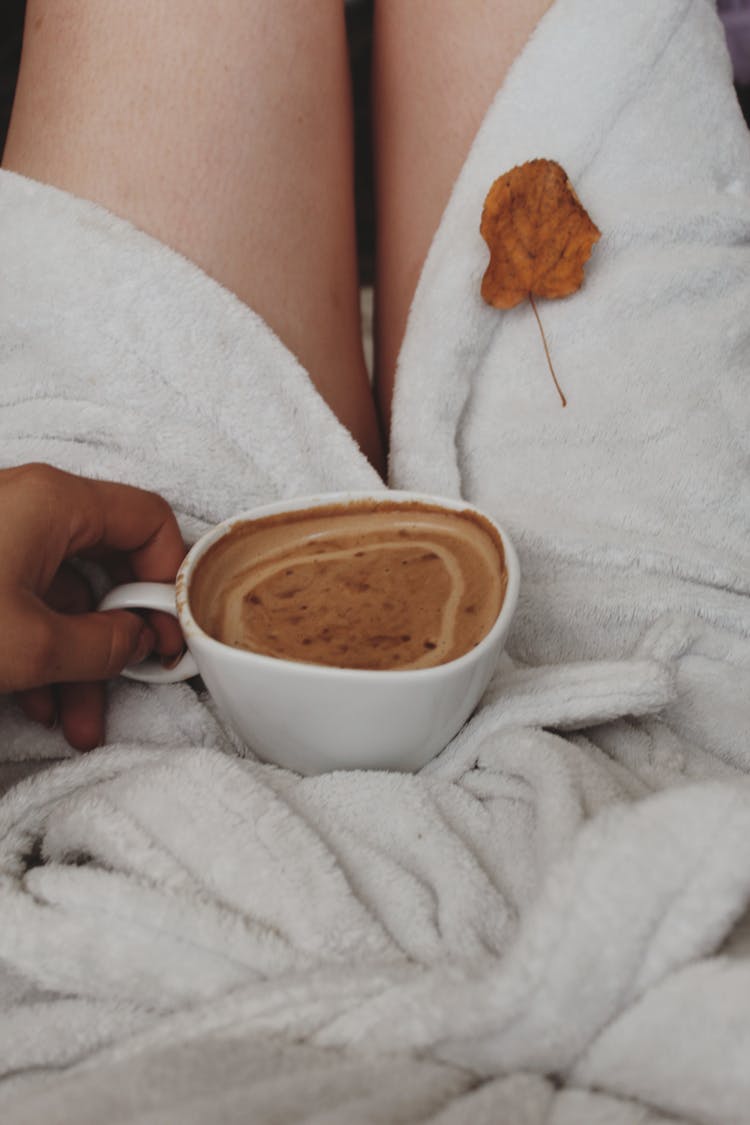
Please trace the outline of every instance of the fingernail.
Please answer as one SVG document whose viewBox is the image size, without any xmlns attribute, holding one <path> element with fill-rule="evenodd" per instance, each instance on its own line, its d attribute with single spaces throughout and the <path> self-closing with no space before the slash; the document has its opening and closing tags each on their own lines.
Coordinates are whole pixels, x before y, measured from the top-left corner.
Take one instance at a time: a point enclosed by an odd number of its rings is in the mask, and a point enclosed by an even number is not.
<svg viewBox="0 0 750 1125">
<path fill-rule="evenodd" d="M 185 654 L 187 648 L 183 645 L 177 653 L 173 655 L 165 655 L 160 657 L 160 662 L 166 670 L 171 670 L 176 667 Z"/>
<path fill-rule="evenodd" d="M 152 652 L 156 644 L 156 636 L 153 630 L 149 626 L 145 625 L 142 629 L 132 659 L 132 664 L 138 664 L 144 661 Z"/>
</svg>

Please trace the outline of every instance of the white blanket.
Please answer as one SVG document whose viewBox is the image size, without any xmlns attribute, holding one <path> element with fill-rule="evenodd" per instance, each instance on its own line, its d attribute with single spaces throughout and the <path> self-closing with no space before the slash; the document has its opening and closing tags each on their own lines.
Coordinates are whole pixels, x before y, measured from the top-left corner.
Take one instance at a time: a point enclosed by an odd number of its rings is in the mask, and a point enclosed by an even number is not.
<svg viewBox="0 0 750 1125">
<path fill-rule="evenodd" d="M 750 142 L 733 95 L 722 31 L 707 0 L 557 0 L 497 96 L 463 169 L 425 265 L 402 349 L 395 405 L 391 483 L 474 500 L 510 527 L 522 555 L 523 594 L 509 652 L 474 719 L 421 775 L 342 773 L 307 779 L 254 762 L 190 687 L 113 687 L 107 747 L 85 758 L 70 755 L 58 734 L 29 727 L 6 700 L 0 707 L 0 751 L 7 777 L 49 764 L 0 800 L 0 1116 L 4 1123 L 327 1122 L 540 1123 L 750 1122 L 750 500 L 748 472 L 750 325 Z M 188 263 L 97 207 L 3 172 L 0 176 L 0 456 L 6 465 L 33 458 L 158 489 L 175 505 L 187 535 L 259 500 L 377 483 L 373 473 L 288 353 L 259 319 Z M 539 306 L 569 408 L 558 405 L 531 310 L 491 311 L 478 298 L 487 252 L 477 232 L 482 201 L 494 177 L 533 155 L 560 160 L 601 232 L 580 294 Z"/>
</svg>

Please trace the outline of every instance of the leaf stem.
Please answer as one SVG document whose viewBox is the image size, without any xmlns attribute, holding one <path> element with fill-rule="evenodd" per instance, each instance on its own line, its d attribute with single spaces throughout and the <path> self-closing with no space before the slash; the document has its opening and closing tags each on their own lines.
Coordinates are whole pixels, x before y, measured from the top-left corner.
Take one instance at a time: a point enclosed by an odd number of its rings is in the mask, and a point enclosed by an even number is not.
<svg viewBox="0 0 750 1125">
<path fill-rule="evenodd" d="M 556 388 L 560 396 L 562 407 L 566 407 L 567 401 L 557 379 L 551 359 L 546 337 L 538 312 L 536 304 L 532 293 L 529 293 L 529 299 L 537 321 L 541 334 L 549 368 Z"/>
</svg>

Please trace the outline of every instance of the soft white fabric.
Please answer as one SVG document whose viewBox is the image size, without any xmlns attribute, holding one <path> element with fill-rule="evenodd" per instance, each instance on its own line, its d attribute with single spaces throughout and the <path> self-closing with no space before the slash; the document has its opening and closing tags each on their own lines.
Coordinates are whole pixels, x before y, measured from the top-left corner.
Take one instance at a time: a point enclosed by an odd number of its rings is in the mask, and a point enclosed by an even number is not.
<svg viewBox="0 0 750 1125">
<path fill-rule="evenodd" d="M 658 610 L 695 613 L 745 637 L 750 636 L 750 479 L 748 471 L 748 270 L 750 142 L 736 103 L 722 31 L 709 3 L 693 0 L 661 0 L 650 4 L 594 5 L 555 3 L 487 117 L 458 180 L 423 272 L 398 370 L 391 482 L 469 498 L 506 521 L 520 548 L 525 577 L 515 652 L 534 663 L 629 651 Z M 582 290 L 565 300 L 538 302 L 549 346 L 570 406 L 562 409 L 548 371 L 536 321 L 528 303 L 502 314 L 483 303 L 478 289 L 489 256 L 476 224 L 487 189 L 498 173 L 539 154 L 560 161 L 603 236 L 593 251 Z"/>
<path fill-rule="evenodd" d="M 402 350 L 395 405 L 391 483 L 478 501 L 511 529 L 523 561 L 523 595 L 509 650 L 478 712 L 443 754 L 418 775 L 342 773 L 306 779 L 255 762 L 190 687 L 113 687 L 108 748 L 40 771 L 12 788 L 0 804 L 0 1106 L 3 1122 L 408 1122 L 553 1125 L 750 1121 L 750 738 L 750 585 L 747 380 L 750 291 L 750 145 L 732 93 L 722 30 L 708 0 L 556 0 L 497 97 L 463 169 L 424 268 Z M 187 534 L 261 499 L 377 483 L 374 475 L 288 353 L 257 318 L 188 263 L 98 208 L 5 173 L 0 176 L 0 451 L 5 464 L 32 458 L 158 488 L 175 504 Z M 530 310 L 501 313 L 484 307 L 477 292 L 488 254 L 477 232 L 483 196 L 496 175 L 532 155 L 559 159 L 602 233 L 579 295 L 540 308 L 569 408 L 560 409 Z M 68 754 L 59 734 L 29 728 L 6 700 L 0 708 L 0 755 L 14 772 Z"/>
</svg>

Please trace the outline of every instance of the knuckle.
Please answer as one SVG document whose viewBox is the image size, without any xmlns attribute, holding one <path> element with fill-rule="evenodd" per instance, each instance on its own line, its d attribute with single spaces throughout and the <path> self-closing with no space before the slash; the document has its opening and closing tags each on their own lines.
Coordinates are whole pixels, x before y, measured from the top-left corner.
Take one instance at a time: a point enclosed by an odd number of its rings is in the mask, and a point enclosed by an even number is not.
<svg viewBox="0 0 750 1125">
<path fill-rule="evenodd" d="M 40 462 L 30 462 L 18 467 L 17 472 L 18 477 L 29 486 L 47 489 L 51 486 L 56 485 L 63 475 L 61 471 L 46 463 Z"/>
<path fill-rule="evenodd" d="M 172 508 L 164 497 L 158 493 L 153 491 L 149 491 L 148 495 L 156 513 L 161 517 L 161 522 L 163 523 L 172 518 Z"/>
<path fill-rule="evenodd" d="M 28 506 L 48 508 L 56 503 L 63 490 L 66 474 L 50 465 L 42 462 L 31 462 L 14 468 L 9 481 L 19 492 Z"/>
</svg>

